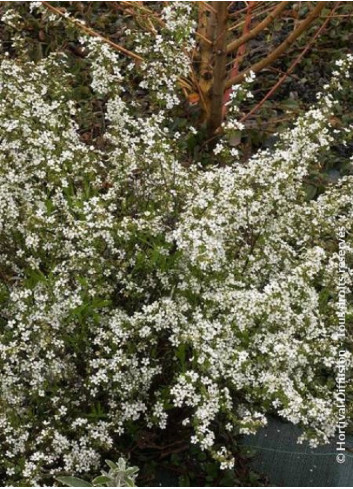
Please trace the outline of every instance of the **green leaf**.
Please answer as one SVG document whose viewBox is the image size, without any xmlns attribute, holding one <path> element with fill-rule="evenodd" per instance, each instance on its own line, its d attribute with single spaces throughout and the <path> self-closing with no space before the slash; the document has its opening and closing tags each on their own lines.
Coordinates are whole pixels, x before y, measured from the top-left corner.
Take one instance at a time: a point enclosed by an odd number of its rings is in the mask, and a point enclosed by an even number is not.
<svg viewBox="0 0 353 489">
<path fill-rule="evenodd" d="M 105 460 L 106 464 L 112 469 L 115 470 L 117 469 L 117 465 L 112 461 L 107 459 Z"/>
<path fill-rule="evenodd" d="M 136 487 L 135 484 L 134 480 L 130 478 L 126 478 L 126 486 L 129 487 Z"/>
<path fill-rule="evenodd" d="M 92 485 L 90 482 L 83 480 L 82 479 L 70 476 L 62 476 L 60 477 L 56 477 L 57 480 L 63 484 L 69 487 L 92 487 Z"/>
<path fill-rule="evenodd" d="M 314 185 L 309 184 L 305 186 L 306 196 L 307 200 L 312 200 L 315 196 L 317 192 L 317 187 Z"/>
<path fill-rule="evenodd" d="M 110 477 L 103 475 L 96 477 L 92 482 L 94 486 L 101 486 L 108 482 L 110 482 L 113 480 Z"/>
</svg>

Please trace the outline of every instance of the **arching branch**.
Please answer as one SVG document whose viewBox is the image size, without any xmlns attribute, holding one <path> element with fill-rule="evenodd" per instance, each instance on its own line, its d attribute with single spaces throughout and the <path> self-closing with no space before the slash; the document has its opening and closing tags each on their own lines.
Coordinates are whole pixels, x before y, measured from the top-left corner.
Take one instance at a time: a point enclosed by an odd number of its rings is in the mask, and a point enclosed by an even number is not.
<svg viewBox="0 0 353 489">
<path fill-rule="evenodd" d="M 238 49 L 239 47 L 255 37 L 266 28 L 269 24 L 273 22 L 275 18 L 279 16 L 281 12 L 285 9 L 290 2 L 288 1 L 281 1 L 278 5 L 268 16 L 253 29 L 244 35 L 228 44 L 227 49 L 228 54 Z"/>
<path fill-rule="evenodd" d="M 134 53 L 119 45 L 90 28 L 79 22 L 75 19 L 67 16 L 59 9 L 55 7 L 46 1 L 40 2 L 49 10 L 61 17 L 89 35 L 100 39 L 111 46 L 114 50 L 118 51 L 135 60 L 135 61 L 142 62 L 143 58 L 135 53 Z"/>
<path fill-rule="evenodd" d="M 283 54 L 310 25 L 320 14 L 322 10 L 328 2 L 325 1 L 317 2 L 316 7 L 312 11 L 299 25 L 287 38 L 284 42 L 283 42 L 270 54 L 265 58 L 257 63 L 256 63 L 249 68 L 243 71 L 236 76 L 229 79 L 226 83 L 226 87 L 228 88 L 235 84 L 242 82 L 247 74 L 252 71 L 256 73 L 273 63 L 276 60 Z"/>
</svg>

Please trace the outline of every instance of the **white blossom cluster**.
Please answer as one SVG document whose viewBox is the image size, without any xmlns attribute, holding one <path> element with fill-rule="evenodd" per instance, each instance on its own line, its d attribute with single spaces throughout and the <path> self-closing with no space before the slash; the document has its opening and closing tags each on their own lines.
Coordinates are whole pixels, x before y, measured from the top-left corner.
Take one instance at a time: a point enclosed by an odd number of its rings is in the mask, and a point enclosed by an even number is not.
<svg viewBox="0 0 353 489">
<path fill-rule="evenodd" d="M 191 441 L 210 451 L 224 469 L 234 465 L 232 452 L 218 436 L 220 424 L 234 433 L 251 433 L 266 423 L 266 415 L 271 412 L 305 428 L 305 435 L 314 443 L 325 442 L 334 434 L 336 419 L 332 382 L 338 346 L 335 287 L 338 267 L 337 227 L 347 228 L 347 253 L 352 253 L 352 177 L 342 178 L 314 200 L 307 200 L 304 181 L 312 169 L 317 167 L 335 142 L 349 136 L 347 127 L 338 132 L 330 128 L 329 119 L 353 58 L 342 60 L 331 83 L 313 108 L 282 136 L 274 150 L 260 151 L 243 165 L 229 152 L 219 154 L 219 164 L 201 171 L 197 165 L 185 168 L 182 136 L 172 132 L 169 112 L 165 109 L 142 116 L 135 103 L 126 102 L 120 90 L 110 95 L 106 110 L 107 127 L 104 150 L 81 141 L 64 55 L 53 55 L 38 63 L 20 63 L 3 56 L 0 66 L 0 364 L 0 480 L 8 485 L 46 485 L 53 474 L 97 471 L 103 453 L 113 449 L 117 441 L 135 423 L 166 428 L 171 410 L 181 410 L 184 426 L 191 426 Z M 124 83 L 118 61 L 103 44 L 93 43 L 89 46 L 92 63 L 92 89 L 107 94 L 112 83 Z M 158 78 L 170 100 L 177 100 L 176 86 L 162 77 Z M 168 27 L 178 29 L 179 20 L 167 6 L 164 16 Z"/>
<path fill-rule="evenodd" d="M 136 51 L 144 60 L 139 67 L 144 79 L 139 83 L 141 88 L 149 91 L 161 105 L 169 109 L 180 103 L 175 88 L 182 76 L 187 77 L 190 71 L 190 54 L 195 45 L 194 33 L 196 25 L 192 17 L 192 2 L 175 2 L 164 7 L 161 15 L 163 27 L 158 34 L 147 32 L 133 32 L 134 43 L 137 43 Z"/>
<path fill-rule="evenodd" d="M 99 39 L 94 37 L 86 36 L 80 39 L 81 44 L 87 49 L 90 62 L 91 86 L 92 90 L 99 96 L 106 96 L 115 91 L 122 91 L 123 89 L 122 83 L 123 79 L 120 67 L 120 54 L 113 50 Z"/>
</svg>

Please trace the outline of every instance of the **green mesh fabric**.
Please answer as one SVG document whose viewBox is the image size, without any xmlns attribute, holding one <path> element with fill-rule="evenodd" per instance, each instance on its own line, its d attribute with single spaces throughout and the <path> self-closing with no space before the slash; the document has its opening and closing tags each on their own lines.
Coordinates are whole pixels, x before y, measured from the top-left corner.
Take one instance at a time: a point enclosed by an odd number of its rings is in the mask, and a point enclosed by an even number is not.
<svg viewBox="0 0 353 489">
<path fill-rule="evenodd" d="M 346 440 L 345 462 L 340 464 L 336 460 L 336 440 L 328 445 L 313 449 L 306 444 L 297 444 L 297 439 L 301 432 L 298 428 L 288 423 L 283 422 L 277 419 L 271 418 L 267 427 L 261 430 L 255 435 L 244 437 L 243 442 L 249 452 L 254 453 L 252 465 L 255 470 L 267 476 L 271 484 L 278 486 L 311 487 L 353 487 L 353 436 L 347 435 Z"/>
</svg>

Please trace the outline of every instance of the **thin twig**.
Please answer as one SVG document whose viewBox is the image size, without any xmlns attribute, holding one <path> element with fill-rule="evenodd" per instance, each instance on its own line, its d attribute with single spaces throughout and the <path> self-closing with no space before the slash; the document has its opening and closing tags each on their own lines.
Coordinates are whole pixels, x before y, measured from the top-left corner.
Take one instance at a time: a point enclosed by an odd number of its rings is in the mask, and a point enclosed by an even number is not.
<svg viewBox="0 0 353 489">
<path fill-rule="evenodd" d="M 239 38 L 231 42 L 227 47 L 227 53 L 230 53 L 238 49 L 239 47 L 255 37 L 266 28 L 269 24 L 273 22 L 287 6 L 291 2 L 287 1 L 281 1 L 278 5 L 268 16 L 253 29 L 251 31 L 247 32 Z"/>
<path fill-rule="evenodd" d="M 237 49 L 235 60 L 233 61 L 233 65 L 230 74 L 231 78 L 235 76 L 239 73 L 239 68 L 241 61 L 245 55 L 246 47 L 246 41 L 241 43 Z M 246 17 L 243 29 L 243 34 L 241 38 L 246 38 L 250 31 L 249 30 L 251 25 L 252 17 L 252 13 L 254 6 L 255 2 L 249 1 L 247 7 Z M 227 110 L 227 102 L 229 101 L 232 90 L 232 87 L 228 87 L 225 92 L 223 99 L 223 117 L 225 117 Z"/>
<path fill-rule="evenodd" d="M 247 114 L 242 118 L 240 122 L 243 122 L 260 109 L 262 106 L 273 94 L 282 84 L 285 80 L 291 73 L 304 56 L 312 46 L 316 40 L 320 35 L 323 31 L 329 22 L 334 16 L 334 12 L 335 12 L 342 2 L 337 2 L 329 15 L 324 22 L 315 33 L 311 40 L 302 51 L 299 55 L 290 66 L 287 71 L 268 92 L 258 104 Z"/>
<path fill-rule="evenodd" d="M 137 2 L 123 1 L 119 2 L 124 5 L 126 5 L 139 10 L 153 17 L 153 19 L 157 21 L 162 27 L 165 27 L 165 22 L 153 12 L 153 11 Z"/>
<path fill-rule="evenodd" d="M 265 6 L 265 2 L 261 1 L 257 1 L 255 7 L 254 6 L 254 11 L 256 11 L 256 16 L 261 15 L 265 12 L 272 9 L 275 6 L 271 4 L 275 4 L 279 2 L 267 1 Z M 228 14 L 230 18 L 236 17 L 247 10 L 247 6 L 244 7 L 244 8 L 237 10 L 232 13 Z"/>
<path fill-rule="evenodd" d="M 135 53 L 134 53 L 119 45 L 90 28 L 73 18 L 67 16 L 59 9 L 53 6 L 47 1 L 40 2 L 49 10 L 53 12 L 66 20 L 74 25 L 81 30 L 90 35 L 98 38 L 110 45 L 113 49 L 118 51 L 124 54 L 129 57 L 133 58 L 135 61 L 142 62 L 143 58 Z"/>
<path fill-rule="evenodd" d="M 121 2 L 121 3 L 132 8 L 134 8 L 146 13 L 146 14 L 151 15 L 154 20 L 158 22 L 161 27 L 165 27 L 165 23 L 162 19 L 155 15 L 155 13 L 148 8 L 144 6 L 142 6 L 136 2 L 124 1 Z M 199 32 L 196 32 L 195 35 L 203 40 L 207 43 L 211 45 L 213 43 L 212 42 Z M 200 3 L 206 7 L 206 2 L 198 2 Z M 207 4 L 207 6 L 211 11 L 211 6 Z"/>
<path fill-rule="evenodd" d="M 287 38 L 284 42 L 283 42 L 271 53 L 267 57 L 260 61 L 256 63 L 236 76 L 229 79 L 226 83 L 226 89 L 235 84 L 241 83 L 249 72 L 258 72 L 271 64 L 281 56 L 296 40 L 309 26 L 320 14 L 325 5 L 329 2 L 325 1 L 320 1 L 312 11 Z"/>
<path fill-rule="evenodd" d="M 203 7 L 204 5 L 205 9 L 215 14 L 216 12 L 216 11 L 213 6 L 209 4 L 210 3 L 203 1 L 199 1 L 201 2 L 197 2 L 200 3 Z"/>
</svg>

